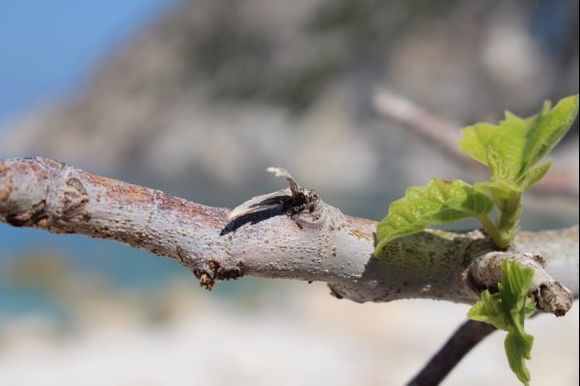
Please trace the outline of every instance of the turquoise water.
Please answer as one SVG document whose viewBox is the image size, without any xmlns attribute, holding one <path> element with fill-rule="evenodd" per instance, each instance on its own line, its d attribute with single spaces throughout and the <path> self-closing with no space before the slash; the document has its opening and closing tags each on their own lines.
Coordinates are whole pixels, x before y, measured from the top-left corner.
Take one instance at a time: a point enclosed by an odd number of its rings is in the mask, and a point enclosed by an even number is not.
<svg viewBox="0 0 580 386">
<path fill-rule="evenodd" d="M 28 254 L 37 255 L 48 252 L 52 255 L 59 254 L 78 272 L 88 271 L 95 275 L 102 275 L 115 284 L 121 286 L 146 286 L 155 285 L 169 275 L 173 275 L 184 269 L 172 259 L 159 257 L 112 241 L 98 240 L 83 236 L 73 235 L 55 235 L 35 229 L 15 228 L 0 223 L 0 266 Z"/>
<path fill-rule="evenodd" d="M 34 312 L 61 312 L 63 308 L 55 295 L 41 286 L 37 288 L 26 284 L 22 286 L 7 273 L 8 268 L 15 263 L 31 257 L 35 258 L 44 256 L 55 257 L 67 267 L 66 274 L 72 274 L 81 277 L 90 277 L 111 286 L 132 291 L 151 291 L 178 277 L 194 278 L 192 274 L 171 259 L 160 257 L 114 242 L 73 235 L 53 235 L 39 230 L 23 228 L 14 228 L 0 223 L 0 316 L 8 314 Z"/>
<path fill-rule="evenodd" d="M 41 315 L 57 321 L 60 325 L 65 324 L 74 313 L 69 302 L 63 297 L 62 289 L 54 288 L 55 284 L 34 284 L 34 277 L 39 277 L 38 269 L 28 264 L 23 270 L 34 270 L 33 279 L 27 278 L 24 284 L 9 271 L 11 267 L 28 259 L 38 263 L 39 259 L 56 259 L 65 269 L 56 276 L 57 280 L 72 281 L 73 286 L 83 285 L 83 280 L 88 280 L 86 288 L 87 292 L 83 291 L 80 296 L 106 286 L 107 290 L 106 295 L 120 291 L 125 294 L 133 292 L 142 297 L 156 297 L 162 288 L 177 280 L 191 281 L 191 289 L 198 289 L 203 296 L 210 296 L 224 300 L 233 299 L 237 302 L 251 302 L 257 293 L 266 289 L 269 282 L 264 280 L 248 278 L 243 280 L 222 282 L 209 293 L 199 287 L 197 278 L 188 270 L 172 259 L 158 256 L 111 241 L 92 239 L 88 237 L 75 235 L 56 235 L 40 230 L 25 228 L 16 228 L 0 223 L 0 324 L 6 316 Z"/>
</svg>

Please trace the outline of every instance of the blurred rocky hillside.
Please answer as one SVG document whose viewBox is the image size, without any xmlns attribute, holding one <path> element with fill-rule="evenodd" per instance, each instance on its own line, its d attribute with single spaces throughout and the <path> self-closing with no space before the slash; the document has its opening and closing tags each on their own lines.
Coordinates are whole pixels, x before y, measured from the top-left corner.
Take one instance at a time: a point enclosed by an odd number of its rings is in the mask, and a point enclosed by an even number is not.
<svg viewBox="0 0 580 386">
<path fill-rule="evenodd" d="M 173 186 L 176 193 L 190 192 L 195 182 L 196 199 L 205 196 L 220 204 L 231 191 L 257 193 L 256 184 L 272 184 L 263 171 L 268 165 L 281 165 L 292 171 L 305 184 L 339 197 L 339 193 L 382 197 L 400 194 L 405 185 L 423 182 L 432 175 L 471 177 L 427 143 L 376 113 L 371 100 L 378 85 L 384 85 L 440 116 L 465 124 L 484 119 L 498 119 L 505 107 L 521 115 L 533 113 L 545 98 L 555 99 L 578 92 L 578 3 L 574 1 L 418 1 L 254 0 L 236 1 L 186 0 L 148 26 L 104 62 L 87 83 L 72 98 L 41 107 L 16 122 L 10 122 L 9 134 L 0 144 L 1 155 L 46 155 L 86 168 L 158 186 Z M 578 169 L 578 131 L 564 145 L 566 166 Z"/>
</svg>

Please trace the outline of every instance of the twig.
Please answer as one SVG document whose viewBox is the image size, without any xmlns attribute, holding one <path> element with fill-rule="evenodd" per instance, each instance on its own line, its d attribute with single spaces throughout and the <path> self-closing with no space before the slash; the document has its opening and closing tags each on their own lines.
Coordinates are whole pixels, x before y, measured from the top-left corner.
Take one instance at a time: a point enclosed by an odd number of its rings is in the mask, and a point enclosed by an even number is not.
<svg viewBox="0 0 580 386">
<path fill-rule="evenodd" d="M 374 97 L 374 106 L 379 113 L 388 119 L 398 122 L 421 137 L 430 144 L 433 144 L 441 149 L 442 153 L 471 169 L 483 172 L 481 165 L 474 161 L 459 150 L 457 144 L 461 138 L 459 124 L 445 120 L 430 113 L 411 101 L 384 88 L 379 88 Z M 577 182 L 568 171 L 554 166 L 544 178 L 531 189 L 537 194 L 562 196 L 577 199 L 579 194 Z"/>
<path fill-rule="evenodd" d="M 374 99 L 374 105 L 376 109 L 380 114 L 389 119 L 397 122 L 408 128 L 421 137 L 427 142 L 440 148 L 442 152 L 460 162 L 473 167 L 477 164 L 464 154 L 458 150 L 457 144 L 461 138 L 460 131 L 461 125 L 448 121 L 432 114 L 423 109 L 413 102 L 384 88 L 379 88 L 375 94 Z"/>
<path fill-rule="evenodd" d="M 408 386 L 434 386 L 439 384 L 463 358 L 467 353 L 486 337 L 496 330 L 492 325 L 476 321 L 468 320 L 459 327 L 447 341 L 444 345 L 429 361 L 423 368 L 408 384 Z"/>
</svg>

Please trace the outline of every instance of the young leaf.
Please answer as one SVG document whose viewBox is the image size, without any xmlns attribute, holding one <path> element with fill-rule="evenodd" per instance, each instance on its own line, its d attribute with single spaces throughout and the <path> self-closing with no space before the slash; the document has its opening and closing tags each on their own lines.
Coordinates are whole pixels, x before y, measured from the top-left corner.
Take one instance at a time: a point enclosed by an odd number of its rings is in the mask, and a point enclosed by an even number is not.
<svg viewBox="0 0 580 386">
<path fill-rule="evenodd" d="M 544 177 L 550 168 L 552 164 L 552 162 L 551 161 L 544 163 L 542 166 L 535 168 L 531 170 L 528 177 L 525 182 L 524 189 L 524 190 L 527 189 L 536 183 Z"/>
<path fill-rule="evenodd" d="M 538 167 L 534 166 L 556 146 L 570 128 L 577 115 L 579 100 L 578 95 L 562 99 L 553 109 L 547 101 L 538 115 L 525 119 L 508 112 L 498 126 L 480 122 L 463 130 L 464 137 L 460 144 L 460 149 L 474 159 L 488 166 L 491 175 L 490 180 L 476 184 L 475 189 L 491 195 L 499 211 L 500 217 L 497 225 L 487 226 L 486 229 L 498 247 L 505 248 L 510 245 L 518 231 L 521 214 L 521 200 L 523 192 L 539 181 L 547 172 L 552 164 L 548 162 Z"/>
<path fill-rule="evenodd" d="M 502 265 L 502 279 L 498 286 L 499 291 L 493 295 L 487 290 L 482 293 L 481 298 L 468 312 L 468 318 L 491 324 L 498 328 L 508 332 L 505 341 L 505 349 L 510 367 L 522 383 L 529 385 L 530 375 L 525 365 L 525 360 L 530 359 L 533 342 L 533 337 L 524 331 L 524 320 L 536 311 L 529 294 L 533 273 L 532 269 L 525 267 L 514 261 L 503 260 Z"/>
<path fill-rule="evenodd" d="M 513 189 L 521 192 L 535 183 L 546 173 L 549 166 L 544 165 L 538 169 L 532 169 L 545 155 L 551 151 L 567 132 L 573 123 L 578 112 L 578 95 L 564 98 L 552 109 L 550 102 L 545 103 L 540 113 L 530 118 L 524 119 L 506 111 L 505 119 L 497 125 L 485 123 L 478 123 L 463 130 L 464 137 L 460 143 L 460 149 L 474 159 L 489 167 L 491 174 L 491 181 L 504 185 L 511 184 Z"/>
<path fill-rule="evenodd" d="M 524 157 L 522 165 L 522 171 L 529 169 L 538 162 L 554 148 L 567 132 L 573 123 L 578 112 L 579 102 L 577 95 L 562 99 L 554 108 L 550 110 L 550 103 L 546 102 L 543 107 L 542 111 L 534 121 L 527 134 L 526 146 L 524 150 Z"/>
<path fill-rule="evenodd" d="M 534 337 L 522 331 L 517 333 L 510 330 L 507 335 L 504 344 L 509 365 L 512 370 L 520 381 L 525 385 L 529 385 L 531 378 L 529 371 L 526 366 L 525 361 L 531 359 L 531 351 L 533 344 Z"/>
<path fill-rule="evenodd" d="M 499 329 L 508 331 L 509 320 L 505 316 L 502 310 L 501 303 L 498 296 L 492 295 L 487 289 L 481 293 L 481 299 L 471 307 L 468 313 L 468 318 L 490 324 Z"/>
<path fill-rule="evenodd" d="M 493 207 L 493 202 L 485 195 L 477 191 L 470 185 L 460 180 L 449 181 L 437 179 L 433 179 L 424 187 L 412 187 L 407 189 L 404 197 L 392 203 L 389 207 L 389 214 L 377 225 L 375 256 L 378 256 L 387 243 L 397 238 L 419 232 L 429 226 L 457 221 L 469 217 L 477 218 L 488 214 Z"/>
</svg>

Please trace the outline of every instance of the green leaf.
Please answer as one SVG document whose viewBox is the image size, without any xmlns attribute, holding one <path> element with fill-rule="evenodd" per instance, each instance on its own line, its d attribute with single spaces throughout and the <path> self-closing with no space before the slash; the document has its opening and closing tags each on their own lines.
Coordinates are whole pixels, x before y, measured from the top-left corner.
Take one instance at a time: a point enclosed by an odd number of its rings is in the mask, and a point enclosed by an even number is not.
<svg viewBox="0 0 580 386">
<path fill-rule="evenodd" d="M 522 191 L 535 183 L 546 173 L 549 166 L 544 165 L 538 169 L 532 168 L 557 145 L 570 128 L 578 112 L 578 95 L 564 98 L 552 109 L 550 102 L 545 103 L 539 114 L 528 119 L 521 118 L 509 112 L 505 113 L 505 119 L 497 125 L 486 123 L 478 123 L 463 130 L 463 138 L 459 145 L 461 150 L 474 159 L 489 167 L 491 175 L 491 181 L 500 183 L 504 186 L 508 183 L 513 184 L 513 188 Z"/>
<path fill-rule="evenodd" d="M 468 318 L 478 321 L 487 323 L 492 325 L 498 329 L 504 330 L 508 329 L 509 322 L 506 318 L 502 310 L 501 303 L 497 296 L 492 295 L 488 290 L 481 293 L 481 299 L 471 307 L 468 313 Z"/>
<path fill-rule="evenodd" d="M 521 215 L 521 199 L 524 191 L 542 179 L 552 165 L 548 162 L 536 168 L 536 164 L 556 146 L 570 128 L 578 112 L 579 98 L 577 95 L 564 98 L 553 109 L 547 101 L 537 115 L 524 119 L 509 112 L 505 113 L 505 119 L 497 125 L 478 123 L 463 130 L 464 137 L 460 143 L 460 149 L 472 158 L 486 165 L 490 172 L 490 180 L 476 184 L 476 190 L 491 195 L 500 215 L 498 223 L 485 229 L 499 248 L 506 248 L 511 244 L 519 229 L 519 222 Z"/>
<path fill-rule="evenodd" d="M 531 378 L 529 371 L 525 364 L 525 360 L 531 359 L 531 351 L 533 344 L 534 337 L 524 332 L 518 333 L 509 332 L 507 335 L 504 343 L 509 365 L 512 370 L 523 384 L 529 385 Z"/>
<path fill-rule="evenodd" d="M 432 225 L 453 222 L 470 217 L 478 218 L 489 213 L 493 207 L 493 202 L 485 195 L 477 191 L 470 185 L 460 180 L 449 181 L 437 179 L 433 179 L 424 187 L 412 187 L 407 189 L 404 197 L 392 203 L 389 207 L 389 214 L 377 225 L 377 243 L 374 256 L 378 256 L 387 243 L 399 237 L 414 234 Z"/>
<path fill-rule="evenodd" d="M 549 161 L 542 165 L 542 166 L 532 169 L 529 174 L 525 182 L 524 189 L 527 189 L 532 186 L 544 177 L 552 165 L 552 161 Z"/>
<path fill-rule="evenodd" d="M 468 312 L 468 318 L 491 324 L 498 328 L 508 332 L 505 341 L 505 349 L 510 367 L 522 383 L 529 385 L 530 375 L 524 361 L 530 359 L 533 342 L 533 337 L 524 331 L 524 320 L 535 312 L 535 308 L 529 295 L 533 274 L 533 269 L 520 265 L 517 261 L 505 260 L 502 263 L 502 279 L 498 286 L 498 293 L 492 294 L 487 290 L 482 293 L 481 298 Z"/>
<path fill-rule="evenodd" d="M 529 130 L 527 134 L 526 146 L 524 150 L 524 158 L 522 166 L 523 171 L 529 169 L 538 162 L 554 148 L 567 132 L 573 123 L 578 112 L 579 104 L 578 95 L 562 99 L 553 109 L 550 109 L 550 104 L 547 102 Z"/>
<path fill-rule="evenodd" d="M 524 308 L 524 303 L 527 298 L 531 285 L 531 281 L 533 276 L 533 271 L 531 268 L 522 266 L 520 263 L 510 260 L 504 260 L 502 263 L 502 279 L 498 286 L 501 299 L 505 310 L 509 310 L 513 313 L 514 321 L 519 321 L 520 312 L 519 311 Z"/>
</svg>

